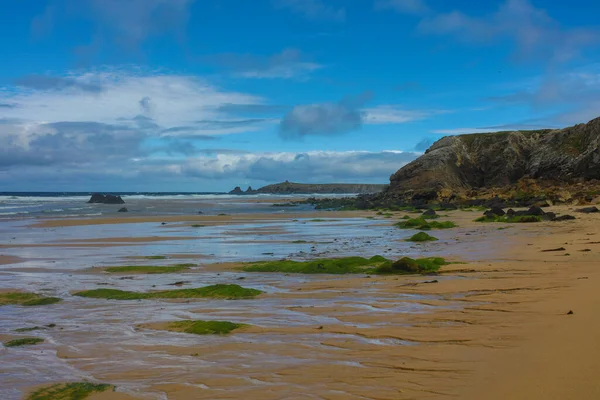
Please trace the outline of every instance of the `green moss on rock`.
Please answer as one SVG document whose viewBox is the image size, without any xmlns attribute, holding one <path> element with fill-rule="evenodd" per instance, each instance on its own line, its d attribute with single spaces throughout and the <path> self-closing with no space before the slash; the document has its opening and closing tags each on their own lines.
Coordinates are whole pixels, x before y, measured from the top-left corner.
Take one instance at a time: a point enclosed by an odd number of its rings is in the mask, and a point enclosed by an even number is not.
<svg viewBox="0 0 600 400">
<path fill-rule="evenodd" d="M 46 297 L 35 293 L 23 292 L 10 292 L 6 293 L 0 293 L 0 306 L 5 305 L 39 306 L 53 304 L 61 301 L 62 299 L 54 297 Z"/>
<path fill-rule="evenodd" d="M 256 263 L 243 267 L 242 270 L 248 272 L 270 272 L 291 273 L 314 274 L 339 274 L 368 273 L 370 270 L 366 267 L 375 267 L 384 262 L 390 261 L 381 256 L 375 256 L 368 259 L 361 257 L 351 257 L 305 261 L 300 261 L 284 260 Z"/>
<path fill-rule="evenodd" d="M 420 232 L 416 234 L 407 239 L 406 240 L 406 241 L 415 242 L 437 241 L 438 239 L 424 232 Z"/>
<path fill-rule="evenodd" d="M 118 266 L 105 268 L 104 271 L 111 273 L 138 274 L 159 274 L 174 273 L 181 272 L 187 270 L 191 267 L 195 266 L 195 264 L 177 264 L 170 266 Z"/>
<path fill-rule="evenodd" d="M 114 391 L 115 387 L 113 385 L 105 384 L 97 384 L 86 382 L 72 382 L 68 383 L 61 383 L 48 386 L 39 389 L 31 393 L 26 399 L 29 400 L 81 400 L 85 399 L 94 393 L 104 392 L 110 390 Z"/>
<path fill-rule="evenodd" d="M 44 342 L 44 339 L 30 337 L 32 338 L 23 338 L 11 340 L 3 343 L 4 347 L 15 347 L 31 345 L 35 345 Z"/>
<path fill-rule="evenodd" d="M 434 229 L 448 229 L 453 228 L 457 226 L 454 222 L 450 221 L 445 221 L 441 222 L 435 221 L 428 221 L 420 217 L 419 218 L 409 219 L 404 220 L 399 222 L 395 224 L 398 228 L 405 229 L 431 230 Z"/>
<path fill-rule="evenodd" d="M 392 262 L 384 263 L 375 269 L 374 273 L 383 275 L 390 274 L 422 274 L 437 272 L 441 266 L 449 264 L 445 259 L 438 257 L 433 257 L 414 259 L 408 257 L 404 257 L 399 260 Z"/>
<path fill-rule="evenodd" d="M 263 293 L 261 290 L 246 288 L 233 284 L 218 284 L 199 288 L 161 291 L 151 292 L 137 292 L 125 291 L 114 289 L 98 289 L 78 292 L 73 295 L 77 296 L 91 298 L 97 298 L 113 300 L 131 300 L 154 299 L 177 299 L 200 298 L 235 299 L 246 299 L 255 297 Z"/>
<path fill-rule="evenodd" d="M 192 334 L 203 335 L 225 335 L 245 326 L 244 324 L 240 324 L 227 321 L 211 321 L 198 320 L 194 321 L 180 321 L 169 323 L 166 328 L 168 330 L 179 331 Z"/>
</svg>

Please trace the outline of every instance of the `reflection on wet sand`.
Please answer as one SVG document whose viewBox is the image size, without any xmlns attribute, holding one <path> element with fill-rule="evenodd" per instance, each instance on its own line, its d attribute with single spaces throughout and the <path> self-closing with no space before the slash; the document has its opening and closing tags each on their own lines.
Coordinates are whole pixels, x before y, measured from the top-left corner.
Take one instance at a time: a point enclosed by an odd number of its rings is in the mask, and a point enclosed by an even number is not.
<svg viewBox="0 0 600 400">
<path fill-rule="evenodd" d="M 19 328 L 57 326 L 32 332 L 46 341 L 32 349 L 0 349 L 0 398 L 17 399 L 30 387 L 51 382 L 91 380 L 116 385 L 120 394 L 149 399 L 313 398 L 318 399 L 420 399 L 454 397 L 480 363 L 498 349 L 513 346 L 522 333 L 520 328 L 531 319 L 541 318 L 536 308 L 541 299 L 561 293 L 576 282 L 560 268 L 555 254 L 539 253 L 539 249 L 574 233 L 563 227 L 553 228 L 558 233 L 550 239 L 547 223 L 498 231 L 495 226 L 472 224 L 473 214 L 456 210 L 449 215 L 460 227 L 435 233 L 440 242 L 414 245 L 403 241 L 415 231 L 395 229 L 386 219 L 368 219 L 354 213 L 324 222 L 301 216 L 269 218 L 262 216 L 197 228 L 184 224 L 160 225 L 160 218 L 123 224 L 50 224 L 33 226 L 20 220 L 9 222 L 12 234 L 0 271 L 2 289 L 24 290 L 64 298 L 63 302 L 41 308 L 2 307 L 1 339 L 17 337 Z M 451 260 L 468 262 L 444 266 L 437 276 L 314 275 L 243 272 L 236 268 L 249 261 L 286 258 L 303 259 L 378 254 L 388 257 L 443 255 Z M 144 292 L 180 288 L 196 288 L 219 283 L 233 283 L 267 292 L 255 299 L 233 300 L 203 299 L 166 300 L 158 299 L 123 301 L 73 297 L 73 292 L 102 288 Z M 198 335 L 161 330 L 162 323 L 181 320 L 219 320 L 251 325 L 227 335 Z M 144 275 L 106 274 L 100 267 L 124 265 L 174 265 L 178 257 L 196 265 L 179 273 Z M 583 271 L 596 253 L 571 252 Z M 104 244 L 109 246 L 77 247 L 73 244 Z M 114 398 L 104 392 L 93 398 Z M 594 229 L 590 221 L 585 229 Z"/>
</svg>

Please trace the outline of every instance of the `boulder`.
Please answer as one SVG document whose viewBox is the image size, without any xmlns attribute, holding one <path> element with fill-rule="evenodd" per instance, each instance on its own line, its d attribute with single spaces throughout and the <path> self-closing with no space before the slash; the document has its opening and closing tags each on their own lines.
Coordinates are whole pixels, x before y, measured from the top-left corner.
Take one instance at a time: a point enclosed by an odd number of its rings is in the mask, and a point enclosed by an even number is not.
<svg viewBox="0 0 600 400">
<path fill-rule="evenodd" d="M 573 220 L 577 219 L 573 216 L 569 215 L 562 215 L 553 219 L 553 221 L 560 221 Z"/>
<path fill-rule="evenodd" d="M 410 273 L 420 273 L 420 268 L 418 264 L 417 264 L 415 260 L 408 257 L 404 257 L 392 263 L 392 269 L 395 271 L 400 271 Z"/>
<path fill-rule="evenodd" d="M 531 206 L 526 213 L 526 215 L 538 216 L 542 216 L 546 213 L 538 206 Z"/>
<path fill-rule="evenodd" d="M 600 212 L 600 210 L 595 206 L 591 206 L 593 207 L 587 207 L 576 210 L 577 212 L 586 213 L 595 213 Z"/>
<path fill-rule="evenodd" d="M 493 206 L 490 211 L 495 215 L 498 216 L 503 216 L 506 214 L 502 208 L 501 207 Z"/>
<path fill-rule="evenodd" d="M 98 193 L 93 193 L 88 203 L 113 204 L 123 204 L 125 203 L 123 199 L 119 196 L 112 195 L 110 194 L 106 195 Z"/>
<path fill-rule="evenodd" d="M 422 213 L 422 216 L 425 217 L 436 217 L 437 215 L 437 213 L 432 209 L 428 209 Z"/>
<path fill-rule="evenodd" d="M 123 207 L 119 209 L 118 212 L 128 212 L 128 209 L 125 207 Z"/>
</svg>

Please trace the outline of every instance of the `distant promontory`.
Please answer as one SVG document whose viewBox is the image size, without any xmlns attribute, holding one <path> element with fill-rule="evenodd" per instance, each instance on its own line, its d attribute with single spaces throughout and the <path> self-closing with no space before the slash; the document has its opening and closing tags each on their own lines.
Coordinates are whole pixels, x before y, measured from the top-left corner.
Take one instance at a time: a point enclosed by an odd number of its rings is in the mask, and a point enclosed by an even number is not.
<svg viewBox="0 0 600 400">
<path fill-rule="evenodd" d="M 382 192 L 389 185 L 383 184 L 341 184 L 337 183 L 325 184 L 315 184 L 297 183 L 286 181 L 284 182 L 265 186 L 255 190 L 250 187 L 245 191 L 238 187 L 228 193 L 237 195 L 260 194 L 365 194 Z"/>
</svg>

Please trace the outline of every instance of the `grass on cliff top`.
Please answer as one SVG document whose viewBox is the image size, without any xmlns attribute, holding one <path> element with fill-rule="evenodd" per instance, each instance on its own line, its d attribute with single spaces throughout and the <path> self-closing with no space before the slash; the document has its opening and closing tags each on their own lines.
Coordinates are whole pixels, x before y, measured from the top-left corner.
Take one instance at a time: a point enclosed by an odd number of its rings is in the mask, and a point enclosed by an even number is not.
<svg viewBox="0 0 600 400">
<path fill-rule="evenodd" d="M 441 222 L 435 221 L 428 221 L 422 218 L 416 218 L 412 219 L 407 219 L 399 222 L 395 224 L 398 228 L 405 229 L 431 230 L 434 229 L 448 229 L 453 228 L 457 226 L 454 222 L 450 221 L 445 221 Z"/>
<path fill-rule="evenodd" d="M 0 293 L 0 306 L 7 305 L 37 306 L 47 305 L 56 303 L 61 301 L 62 299 L 54 297 L 47 297 L 33 293 L 21 292 L 9 292 L 7 293 Z"/>
<path fill-rule="evenodd" d="M 424 232 L 420 232 L 404 240 L 407 240 L 405 241 L 416 242 L 438 241 L 438 239 Z"/>
<path fill-rule="evenodd" d="M 3 343 L 4 347 L 16 347 L 30 345 L 35 345 L 44 342 L 44 340 L 45 339 L 29 337 L 31 338 L 23 338 L 11 340 Z"/>
<path fill-rule="evenodd" d="M 197 320 L 195 321 L 183 321 L 171 322 L 166 326 L 166 330 L 170 331 L 201 335 L 223 335 L 228 334 L 235 330 L 248 325 L 235 323 L 227 321 L 211 321 Z"/>
<path fill-rule="evenodd" d="M 261 290 L 246 288 L 233 284 L 217 284 L 199 288 L 171 290 L 151 292 L 137 292 L 125 291 L 114 289 L 98 289 L 78 292 L 73 294 L 76 296 L 91 298 L 97 298 L 113 300 L 131 300 L 154 299 L 178 299 L 201 298 L 230 299 L 246 299 L 255 297 L 263 293 Z"/>
<path fill-rule="evenodd" d="M 106 384 L 97 384 L 86 382 L 73 382 L 69 383 L 61 383 L 48 386 L 39 389 L 31 393 L 25 400 L 82 400 L 87 398 L 94 393 L 104 392 L 108 390 L 113 390 L 116 388 L 112 385 Z"/>
<path fill-rule="evenodd" d="M 195 264 L 178 264 L 170 266 L 120 266 L 105 268 L 104 271 L 111 273 L 140 274 L 158 274 L 175 273 L 187 270 L 191 267 L 195 266 Z"/>
<path fill-rule="evenodd" d="M 499 216 L 491 217 L 483 216 L 476 219 L 475 222 L 493 222 L 514 223 L 526 223 L 539 222 L 543 220 L 541 216 L 534 215 L 514 216 L 508 216 Z"/>
<path fill-rule="evenodd" d="M 241 269 L 246 272 L 271 272 L 290 273 L 313 274 L 340 274 L 367 273 L 372 271 L 365 267 L 375 267 L 383 263 L 390 261 L 381 256 L 375 256 L 368 259 L 361 257 L 351 257 L 305 261 L 279 260 L 280 261 L 260 262 L 251 264 Z"/>
<path fill-rule="evenodd" d="M 387 262 L 382 264 L 373 271 L 376 274 L 386 275 L 391 274 L 422 274 L 433 273 L 439 270 L 441 266 L 451 264 L 443 258 L 439 257 L 433 257 L 414 259 L 408 257 L 404 257 L 399 260 L 392 262 Z"/>
</svg>

